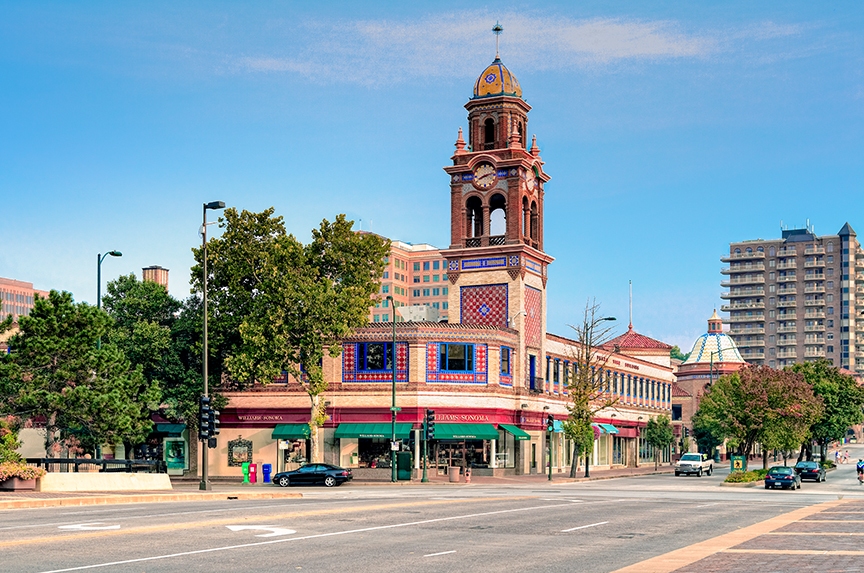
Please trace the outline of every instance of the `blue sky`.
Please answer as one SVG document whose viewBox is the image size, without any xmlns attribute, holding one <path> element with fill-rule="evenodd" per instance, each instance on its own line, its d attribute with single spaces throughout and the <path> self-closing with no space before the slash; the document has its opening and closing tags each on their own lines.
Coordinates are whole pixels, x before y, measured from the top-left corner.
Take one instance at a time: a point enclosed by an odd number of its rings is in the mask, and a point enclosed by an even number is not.
<svg viewBox="0 0 864 573">
<path fill-rule="evenodd" d="M 549 268 L 549 330 L 566 335 L 590 296 L 627 328 L 628 279 L 634 282 L 634 326 L 641 332 L 688 349 L 720 301 L 720 258 L 732 240 L 778 237 L 781 223 L 801 227 L 808 218 L 820 234 L 836 233 L 846 220 L 864 234 L 864 10 L 859 3 L 499 2 L 489 4 L 378 2 L 134 3 L 0 2 L 0 276 L 33 282 L 36 288 L 71 290 L 77 299 L 95 302 L 95 254 L 118 248 L 125 256 L 105 261 L 102 275 L 108 279 L 156 264 L 171 269 L 171 293 L 185 298 L 203 202 L 217 200 L 256 212 L 273 205 L 292 231 L 304 240 L 321 219 L 342 212 L 376 232 L 400 240 L 445 246 L 449 240 L 449 185 L 445 172 L 475 79 L 494 56 L 493 23 L 502 22 L 501 58 L 518 78 L 533 109 L 529 123 L 552 179 L 546 188 L 545 247 L 558 260 Z"/>
</svg>

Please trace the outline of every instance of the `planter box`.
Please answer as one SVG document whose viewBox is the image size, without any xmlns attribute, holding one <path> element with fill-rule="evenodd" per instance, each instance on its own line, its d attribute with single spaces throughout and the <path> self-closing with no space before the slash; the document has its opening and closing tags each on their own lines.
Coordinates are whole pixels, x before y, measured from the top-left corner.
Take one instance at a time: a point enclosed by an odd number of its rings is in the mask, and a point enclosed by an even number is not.
<svg viewBox="0 0 864 573">
<path fill-rule="evenodd" d="M 7 491 L 34 491 L 36 488 L 36 479 L 31 479 L 27 480 L 13 477 L 1 482 L 0 483 L 0 490 Z"/>
</svg>

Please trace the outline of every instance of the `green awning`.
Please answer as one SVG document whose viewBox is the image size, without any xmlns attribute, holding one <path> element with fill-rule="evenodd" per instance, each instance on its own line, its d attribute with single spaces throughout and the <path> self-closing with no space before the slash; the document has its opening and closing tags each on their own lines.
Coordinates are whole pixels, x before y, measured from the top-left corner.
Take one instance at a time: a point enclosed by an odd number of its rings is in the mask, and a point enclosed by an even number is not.
<svg viewBox="0 0 864 573">
<path fill-rule="evenodd" d="M 598 425 L 605 433 L 612 434 L 617 434 L 620 432 L 619 431 L 615 426 L 611 424 L 598 423 L 595 425 Z"/>
<path fill-rule="evenodd" d="M 513 435 L 516 441 L 525 440 L 529 440 L 531 439 L 529 434 L 516 426 L 507 424 L 499 424 L 499 428 L 512 435 Z"/>
<path fill-rule="evenodd" d="M 390 423 L 342 423 L 336 428 L 334 438 L 391 438 L 392 427 Z M 412 423 L 396 423 L 396 439 L 409 439 L 412 428 Z"/>
<path fill-rule="evenodd" d="M 308 424 L 278 424 L 275 427 L 271 435 L 271 439 L 292 440 L 302 440 L 309 439 L 310 435 L 310 429 Z"/>
<path fill-rule="evenodd" d="M 434 438 L 440 440 L 462 440 L 467 439 L 490 440 L 495 440 L 499 439 L 498 430 L 491 424 L 439 424 L 435 424 L 434 433 Z"/>
<path fill-rule="evenodd" d="M 157 433 L 167 434 L 170 437 L 180 437 L 187 426 L 184 424 L 158 423 L 155 425 L 154 432 Z"/>
</svg>

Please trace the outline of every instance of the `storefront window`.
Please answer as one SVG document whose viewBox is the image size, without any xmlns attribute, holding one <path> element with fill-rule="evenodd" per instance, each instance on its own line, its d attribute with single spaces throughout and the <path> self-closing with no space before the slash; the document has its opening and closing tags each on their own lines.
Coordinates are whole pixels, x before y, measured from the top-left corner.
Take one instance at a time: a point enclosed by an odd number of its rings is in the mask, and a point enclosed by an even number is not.
<svg viewBox="0 0 864 573">
<path fill-rule="evenodd" d="M 367 371 L 377 370 L 380 371 L 392 369 L 392 343 L 358 343 L 357 364 L 357 369 Z"/>
<path fill-rule="evenodd" d="M 439 345 L 439 369 L 443 371 L 474 371 L 473 363 L 474 345 L 470 344 L 449 344 L 443 343 Z"/>
<path fill-rule="evenodd" d="M 617 436 L 613 436 L 612 453 L 612 464 L 621 465 L 626 464 L 626 458 L 627 460 L 626 451 L 627 443 L 626 439 Z"/>
<path fill-rule="evenodd" d="M 388 439 L 384 438 L 358 438 L 358 445 L 359 467 L 369 467 L 371 468 L 380 467 L 390 468 L 390 444 Z"/>
</svg>

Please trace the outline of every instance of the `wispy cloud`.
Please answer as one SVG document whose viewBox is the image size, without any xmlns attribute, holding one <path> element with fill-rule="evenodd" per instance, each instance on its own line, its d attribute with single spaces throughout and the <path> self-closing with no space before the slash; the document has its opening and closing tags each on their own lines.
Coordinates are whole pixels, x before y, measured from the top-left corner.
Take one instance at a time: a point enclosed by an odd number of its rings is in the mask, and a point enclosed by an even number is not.
<svg viewBox="0 0 864 573">
<path fill-rule="evenodd" d="M 295 35 L 304 39 L 303 46 L 287 45 L 282 52 L 251 54 L 229 58 L 229 67 L 234 71 L 288 73 L 297 73 L 323 81 L 374 84 L 413 81 L 427 77 L 436 78 L 471 75 L 494 54 L 494 40 L 489 28 L 495 19 L 500 19 L 506 28 L 501 40 L 502 58 L 510 65 L 541 70 L 613 65 L 620 62 L 637 60 L 648 61 L 703 57 L 716 50 L 716 41 L 709 37 L 686 33 L 676 22 L 611 19 L 581 20 L 517 14 L 491 16 L 481 12 L 465 12 L 443 15 L 429 16 L 418 21 L 372 20 L 326 24 L 306 22 Z"/>
</svg>

